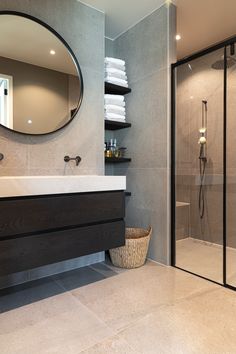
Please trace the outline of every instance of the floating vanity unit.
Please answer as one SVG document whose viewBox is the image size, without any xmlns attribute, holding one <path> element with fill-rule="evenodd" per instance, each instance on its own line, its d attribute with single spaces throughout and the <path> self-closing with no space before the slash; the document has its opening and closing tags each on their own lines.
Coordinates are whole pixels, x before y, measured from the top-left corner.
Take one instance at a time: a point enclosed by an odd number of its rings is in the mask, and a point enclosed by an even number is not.
<svg viewBox="0 0 236 354">
<path fill-rule="evenodd" d="M 0 228 L 0 276 L 30 269 L 106 250 L 124 245 L 125 241 L 125 222 L 124 224 L 126 178 L 122 176 L 48 176 L 40 177 L 0 177 L 0 207 L 1 211 Z"/>
</svg>

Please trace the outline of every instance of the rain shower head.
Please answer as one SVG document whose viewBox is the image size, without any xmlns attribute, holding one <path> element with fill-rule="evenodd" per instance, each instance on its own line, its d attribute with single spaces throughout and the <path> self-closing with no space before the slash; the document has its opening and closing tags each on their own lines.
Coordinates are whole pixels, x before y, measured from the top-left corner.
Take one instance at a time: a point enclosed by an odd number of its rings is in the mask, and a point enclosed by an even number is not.
<svg viewBox="0 0 236 354">
<path fill-rule="evenodd" d="M 222 60 L 219 60 L 215 62 L 211 65 L 211 68 L 217 70 L 224 70 L 224 59 L 220 59 Z M 236 60 L 235 59 L 231 57 L 227 57 L 227 68 L 231 68 L 232 66 L 236 64 Z"/>
</svg>

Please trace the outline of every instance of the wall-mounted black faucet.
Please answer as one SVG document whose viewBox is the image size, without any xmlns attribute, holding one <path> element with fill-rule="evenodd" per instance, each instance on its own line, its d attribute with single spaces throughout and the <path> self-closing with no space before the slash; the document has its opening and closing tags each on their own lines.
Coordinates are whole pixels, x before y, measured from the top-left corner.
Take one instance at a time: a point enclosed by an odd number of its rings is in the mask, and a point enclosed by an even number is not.
<svg viewBox="0 0 236 354">
<path fill-rule="evenodd" d="M 4 156 L 1 152 L 0 154 L 0 160 L 1 162 L 4 158 Z"/>
<path fill-rule="evenodd" d="M 65 156 L 64 159 L 65 163 L 66 162 L 72 161 L 71 160 L 76 162 L 76 166 L 78 166 L 81 161 L 82 160 L 80 156 L 77 156 L 73 158 L 69 157 L 70 156 Z"/>
</svg>

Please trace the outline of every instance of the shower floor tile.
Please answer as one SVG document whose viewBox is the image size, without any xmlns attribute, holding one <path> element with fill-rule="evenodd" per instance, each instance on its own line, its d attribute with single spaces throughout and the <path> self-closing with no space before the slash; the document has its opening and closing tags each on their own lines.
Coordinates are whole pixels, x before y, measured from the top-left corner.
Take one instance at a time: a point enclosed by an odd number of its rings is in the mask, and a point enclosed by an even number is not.
<svg viewBox="0 0 236 354">
<path fill-rule="evenodd" d="M 219 245 L 191 238 L 187 238 L 183 240 L 177 241 L 176 246 L 176 265 L 181 268 L 191 272 L 197 274 L 215 281 L 221 283 L 223 282 L 223 247 Z M 227 282 L 231 285 L 236 286 L 236 250 L 232 248 L 227 247 Z"/>
</svg>

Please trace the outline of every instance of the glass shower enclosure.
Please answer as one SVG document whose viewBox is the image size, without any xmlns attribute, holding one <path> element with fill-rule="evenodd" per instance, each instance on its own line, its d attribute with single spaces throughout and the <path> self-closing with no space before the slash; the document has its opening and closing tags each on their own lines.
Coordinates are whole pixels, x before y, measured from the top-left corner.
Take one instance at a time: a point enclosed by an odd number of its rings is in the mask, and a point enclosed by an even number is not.
<svg viewBox="0 0 236 354">
<path fill-rule="evenodd" d="M 172 265 L 186 271 L 228 287 L 236 288 L 236 141 L 235 137 L 236 133 L 236 38 L 232 38 L 182 60 L 172 65 L 172 207 Z"/>
</svg>

